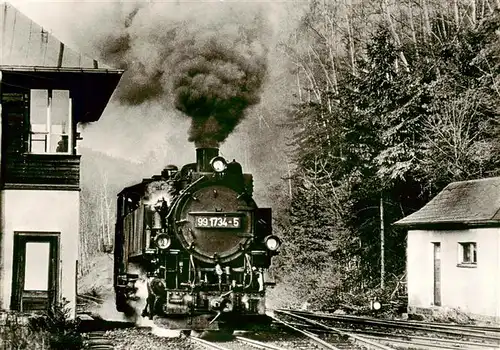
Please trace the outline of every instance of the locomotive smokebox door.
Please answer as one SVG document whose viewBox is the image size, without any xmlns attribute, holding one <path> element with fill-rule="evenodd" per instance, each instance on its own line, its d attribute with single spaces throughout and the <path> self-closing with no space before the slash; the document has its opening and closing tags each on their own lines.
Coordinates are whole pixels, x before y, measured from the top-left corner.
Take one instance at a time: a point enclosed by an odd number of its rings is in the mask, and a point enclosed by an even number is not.
<svg viewBox="0 0 500 350">
<path fill-rule="evenodd" d="M 175 217 L 174 229 L 180 242 L 184 248 L 189 250 L 198 259 L 208 263 L 227 262 L 242 254 L 249 246 L 253 237 L 253 212 L 255 206 L 250 207 L 244 198 L 239 197 L 239 193 L 221 183 L 207 183 L 191 188 L 190 195 L 185 194 L 181 196 L 173 210 Z"/>
</svg>

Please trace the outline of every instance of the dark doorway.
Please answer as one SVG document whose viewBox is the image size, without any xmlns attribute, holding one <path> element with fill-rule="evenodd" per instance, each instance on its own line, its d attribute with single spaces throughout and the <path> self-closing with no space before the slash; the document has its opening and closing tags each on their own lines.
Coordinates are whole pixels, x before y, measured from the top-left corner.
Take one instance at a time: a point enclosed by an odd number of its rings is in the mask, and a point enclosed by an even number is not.
<svg viewBox="0 0 500 350">
<path fill-rule="evenodd" d="M 441 267 L 441 263 L 440 256 L 441 246 L 439 242 L 435 242 L 437 243 L 433 243 L 434 251 L 433 257 L 434 263 L 434 305 L 437 306 L 441 306 L 441 272 L 440 274 Z"/>
<path fill-rule="evenodd" d="M 58 294 L 59 270 L 59 233 L 50 233 L 14 232 L 14 239 L 13 273 L 12 288 L 11 309 L 23 312 L 46 312 L 56 302 Z"/>
</svg>

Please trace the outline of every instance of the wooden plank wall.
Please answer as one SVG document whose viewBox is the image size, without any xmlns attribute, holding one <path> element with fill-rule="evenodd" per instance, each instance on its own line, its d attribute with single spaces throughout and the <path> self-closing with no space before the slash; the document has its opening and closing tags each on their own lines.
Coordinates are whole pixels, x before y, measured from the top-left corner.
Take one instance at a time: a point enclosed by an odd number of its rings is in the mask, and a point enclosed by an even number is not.
<svg viewBox="0 0 500 350">
<path fill-rule="evenodd" d="M 5 164 L 3 176 L 4 184 L 28 184 L 51 185 L 66 185 L 79 187 L 80 169 L 80 155 L 45 155 L 27 154 L 15 156 L 11 153 L 5 158 Z"/>
</svg>

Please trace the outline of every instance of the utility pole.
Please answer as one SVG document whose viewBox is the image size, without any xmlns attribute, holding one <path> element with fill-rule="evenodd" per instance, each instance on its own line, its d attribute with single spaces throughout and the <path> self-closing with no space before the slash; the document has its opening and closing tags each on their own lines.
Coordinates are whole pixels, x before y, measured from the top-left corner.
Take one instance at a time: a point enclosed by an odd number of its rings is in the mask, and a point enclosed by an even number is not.
<svg viewBox="0 0 500 350">
<path fill-rule="evenodd" d="M 384 217 L 383 196 L 381 191 L 380 198 L 380 236 L 381 258 L 381 272 L 380 270 L 381 278 L 381 288 L 384 289 L 385 281 L 385 256 L 384 252 L 385 248 L 385 242 L 384 221 Z"/>
</svg>

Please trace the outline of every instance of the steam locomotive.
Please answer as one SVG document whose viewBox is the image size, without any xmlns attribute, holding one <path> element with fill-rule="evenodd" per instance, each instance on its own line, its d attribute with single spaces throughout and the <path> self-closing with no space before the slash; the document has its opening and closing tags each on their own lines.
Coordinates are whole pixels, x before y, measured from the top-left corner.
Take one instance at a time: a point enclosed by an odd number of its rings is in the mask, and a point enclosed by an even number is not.
<svg viewBox="0 0 500 350">
<path fill-rule="evenodd" d="M 273 282 L 267 282 L 267 271 L 281 243 L 278 237 L 272 234 L 271 209 L 258 207 L 253 198 L 253 179 L 251 174 L 243 173 L 242 167 L 237 161 L 228 162 L 220 156 L 218 148 L 196 148 L 196 163 L 185 164 L 180 170 L 175 166 L 167 166 L 161 174 L 124 189 L 118 194 L 114 260 L 114 286 L 117 311 L 126 312 L 137 289 L 137 280 L 142 277 L 132 268 L 138 266 L 146 276 L 148 295 L 143 314 L 161 325 L 176 329 L 201 330 L 219 329 L 230 330 L 265 318 L 265 297 L 266 287 Z"/>
</svg>

